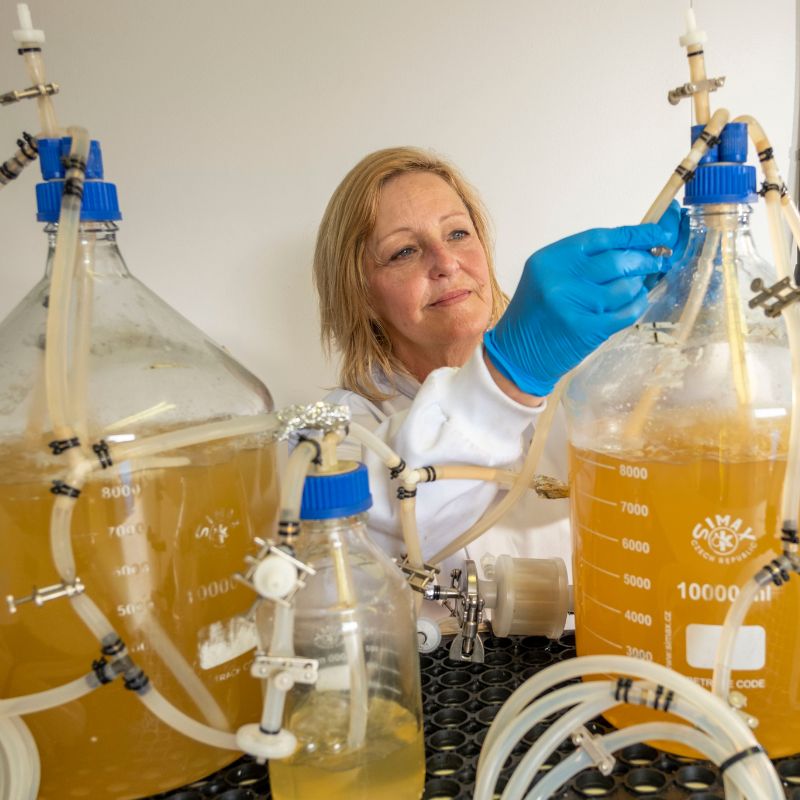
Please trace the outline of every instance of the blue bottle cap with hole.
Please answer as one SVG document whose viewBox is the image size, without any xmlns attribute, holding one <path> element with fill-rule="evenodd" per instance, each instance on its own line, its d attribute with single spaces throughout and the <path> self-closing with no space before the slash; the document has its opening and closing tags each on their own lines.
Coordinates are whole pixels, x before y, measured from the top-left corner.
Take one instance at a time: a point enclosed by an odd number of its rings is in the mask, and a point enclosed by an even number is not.
<svg viewBox="0 0 800 800">
<path fill-rule="evenodd" d="M 59 139 L 38 139 L 40 167 L 45 182 L 36 185 L 37 206 L 37 221 L 51 223 L 58 222 L 60 214 L 65 175 L 67 170 L 66 163 L 71 145 L 71 137 L 63 137 Z M 122 218 L 118 202 L 117 192 L 115 184 L 103 181 L 103 167 L 101 146 L 98 141 L 92 140 L 90 144 L 82 200 L 80 220 L 89 222 L 116 221 Z"/>
<path fill-rule="evenodd" d="M 354 464 L 354 468 L 344 472 L 327 474 L 308 475 L 305 480 L 300 513 L 301 519 L 312 520 L 330 519 L 350 516 L 364 512 L 372 506 L 372 498 L 370 492 L 367 468 L 363 463 Z"/>
<path fill-rule="evenodd" d="M 747 156 L 747 126 L 743 123 L 730 123 L 722 129 L 719 143 L 708 152 L 701 160 L 692 178 L 686 183 L 684 201 L 686 205 L 720 204 L 727 203 L 752 203 L 757 201 L 756 182 L 756 168 L 745 163 Z M 698 125 L 692 127 L 692 142 L 698 137 L 704 126 Z"/>
</svg>

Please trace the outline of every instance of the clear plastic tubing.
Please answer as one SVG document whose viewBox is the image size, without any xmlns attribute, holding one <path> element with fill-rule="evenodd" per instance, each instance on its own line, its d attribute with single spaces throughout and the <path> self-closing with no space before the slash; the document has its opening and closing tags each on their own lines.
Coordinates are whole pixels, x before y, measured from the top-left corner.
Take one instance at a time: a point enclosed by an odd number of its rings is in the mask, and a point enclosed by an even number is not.
<svg viewBox="0 0 800 800">
<path fill-rule="evenodd" d="M 568 373 L 557 384 L 547 400 L 547 404 L 538 421 L 533 439 L 518 477 L 504 498 L 496 505 L 492 507 L 471 527 L 431 558 L 430 563 L 435 565 L 467 546 L 479 536 L 494 525 L 517 501 L 530 485 L 534 478 L 553 418 L 559 405 L 562 392 L 569 378 Z"/>
<path fill-rule="evenodd" d="M 410 564 L 418 568 L 424 566 L 416 520 L 416 505 L 414 495 L 400 501 L 400 519 L 404 542 Z M 370 431 L 357 423 L 350 423 L 349 434 L 363 445 L 372 450 L 389 469 L 395 469 L 404 463 L 400 456 L 378 437 Z M 406 489 L 414 489 L 418 480 L 417 471 L 406 467 L 397 475 Z"/>
<path fill-rule="evenodd" d="M 724 749 L 720 744 L 702 732 L 684 725 L 666 722 L 656 722 L 632 726 L 603 736 L 601 741 L 604 748 L 610 752 L 616 752 L 631 745 L 644 741 L 676 741 L 688 746 L 706 756 L 714 763 L 718 765 L 727 757 L 732 754 Z M 556 795 L 558 788 L 584 769 L 592 766 L 593 762 L 585 750 L 580 748 L 554 767 L 538 781 L 529 794 L 525 796 L 525 800 L 548 800 Z M 755 800 L 758 796 L 757 787 L 753 785 L 748 774 L 743 772 L 738 782 L 745 794 Z M 744 764 L 732 766 L 726 774 L 734 779 L 740 771 L 738 768 Z M 517 800 L 513 796 L 508 800 Z"/>
<path fill-rule="evenodd" d="M 598 705 L 589 700 L 557 721 L 547 731 L 525 755 L 516 769 L 503 794 L 503 798 L 522 797 L 525 789 L 551 752 L 555 751 L 560 742 L 591 718 L 591 711 Z M 702 722 L 705 718 L 702 711 L 679 696 L 674 698 L 670 711 L 674 714 L 702 726 Z M 648 705 L 647 698 L 642 699 L 642 694 L 645 690 L 652 697 L 652 685 L 638 682 L 630 693 L 631 704 Z M 730 742 L 727 750 L 716 738 L 712 738 L 704 734 L 703 738 L 707 741 L 713 741 L 719 753 L 727 753 L 731 755 L 737 752 Z M 613 693 L 616 683 L 607 684 L 606 708 L 620 704 Z M 697 731 L 689 726 L 674 725 L 679 729 Z M 708 747 L 699 747 L 700 751 L 706 753 Z M 644 741 L 640 737 L 632 741 Z"/>
<path fill-rule="evenodd" d="M 736 636 L 757 593 L 765 586 L 771 582 L 770 574 L 762 570 L 745 583 L 735 600 L 731 605 L 727 612 L 716 652 L 713 675 L 712 692 L 723 699 L 727 699 L 729 690 L 732 655 Z"/>
<path fill-rule="evenodd" d="M 536 699 L 517 716 L 508 719 L 504 731 L 503 739 L 497 737 L 492 741 L 486 739 L 479 758 L 475 791 L 475 800 L 491 797 L 503 764 L 519 740 L 536 724 L 550 715 L 584 702 L 597 702 L 608 697 L 610 684 L 606 682 L 591 682 L 571 685 L 556 690 Z"/>
<path fill-rule="evenodd" d="M 169 703 L 151 683 L 144 690 L 137 694 L 140 700 L 156 717 L 169 726 L 190 738 L 213 747 L 237 751 L 239 750 L 234 734 L 209 727 L 191 718 Z"/>
<path fill-rule="evenodd" d="M 708 145 L 703 139 L 704 134 L 717 137 L 729 119 L 729 111 L 721 108 L 714 113 L 700 137 L 696 139 L 687 155 L 669 179 L 644 216 L 641 223 L 657 223 L 684 184 L 683 174 L 694 171 L 703 155 L 708 151 Z"/>
<path fill-rule="evenodd" d="M 318 450 L 315 445 L 307 441 L 301 441 L 290 455 L 288 460 L 281 492 L 281 505 L 280 516 L 281 520 L 295 521 L 299 519 L 302 496 L 305 478 L 311 463 L 317 456 Z"/>
<path fill-rule="evenodd" d="M 503 794 L 503 798 L 508 797 L 521 796 L 529 784 L 528 775 L 534 775 L 550 753 L 557 749 L 558 745 L 574 731 L 598 715 L 620 703 L 615 698 L 608 684 L 600 683 L 605 688 L 600 695 L 587 700 L 571 710 L 552 723 L 537 741 L 535 747 L 529 750 L 512 775 Z M 498 774 L 506 758 L 498 758 L 488 761 L 497 768 L 492 770 L 492 780 L 488 787 L 490 791 L 479 792 L 476 785 L 475 800 L 492 798 Z M 518 733 L 509 744 L 509 752 L 532 726 L 521 723 L 527 713 L 523 713 L 513 724 L 513 729 Z"/>
<path fill-rule="evenodd" d="M 538 673 L 522 685 L 511 695 L 493 721 L 487 734 L 479 761 L 479 769 L 483 766 L 486 756 L 498 739 L 502 739 L 511 723 L 529 702 L 556 684 L 575 678 L 596 674 L 617 674 L 628 675 L 662 685 L 674 691 L 696 707 L 704 710 L 703 724 L 713 736 L 721 741 L 730 740 L 738 750 L 757 745 L 754 735 L 726 703 L 699 686 L 690 679 L 654 662 L 647 662 L 624 656 L 602 655 L 581 657 L 557 664 Z"/>
<path fill-rule="evenodd" d="M 292 684 L 283 680 L 281 672 L 275 672 L 269 679 L 263 707 L 261 721 L 261 728 L 268 733 L 276 733 L 281 730 L 286 695 Z M 272 633 L 269 651 L 270 656 L 283 656 L 290 657 L 294 656 L 294 607 L 278 603 L 275 607 Z"/>
<path fill-rule="evenodd" d="M 60 439 L 69 438 L 74 434 L 69 424 L 68 347 L 72 284 L 78 242 L 82 189 L 86 170 L 71 165 L 66 174 L 53 264 L 46 330 L 45 368 L 48 408 L 55 438 Z M 72 140 L 69 158 L 85 165 L 88 159 L 89 143 L 89 134 L 84 128 L 69 128 Z M 71 466 L 81 456 L 74 447 L 67 451 Z"/>
<path fill-rule="evenodd" d="M 19 49 L 23 51 L 24 60 L 31 81 L 34 86 L 46 84 L 46 75 L 41 50 L 42 39 L 27 41 L 18 39 Z M 37 103 L 43 138 L 56 138 L 60 136 L 52 100 L 49 95 L 37 96 Z M 22 31 L 30 31 L 34 28 L 27 4 L 18 2 L 17 7 L 19 21 Z"/>
<path fill-rule="evenodd" d="M 790 437 L 788 449 L 788 460 L 782 496 L 782 521 L 796 523 L 800 506 L 800 307 L 793 305 L 786 308 L 783 313 L 790 349 L 792 365 L 792 409 L 790 421 Z M 766 182 L 779 188 L 766 191 L 764 197 L 767 209 L 770 237 L 779 279 L 792 277 L 788 256 L 788 249 L 782 224 L 780 187 L 784 186 L 774 156 L 760 162 Z M 733 121 L 747 123 L 748 133 L 759 155 L 772 149 L 769 140 L 760 124 L 752 116 L 742 115 Z"/>
<path fill-rule="evenodd" d="M 228 438 L 271 432 L 277 428 L 279 421 L 276 414 L 270 413 L 203 424 L 180 429 L 130 442 L 109 445 L 113 460 L 118 461 L 134 458 L 140 458 L 212 441 Z"/>
<path fill-rule="evenodd" d="M 350 716 L 348 728 L 348 747 L 355 750 L 363 747 L 366 736 L 368 716 L 368 684 L 362 628 L 356 614 L 356 599 L 353 589 L 353 580 L 346 544 L 338 533 L 331 536 L 333 563 L 339 602 L 342 607 L 350 612 L 350 618 L 343 628 L 342 632 L 347 656 L 350 685 L 349 700 Z"/>
<path fill-rule="evenodd" d="M 0 699 L 0 718 L 12 716 L 18 716 L 35 713 L 59 706 L 76 700 L 88 694 L 100 685 L 94 673 L 90 673 L 62 686 L 28 695 L 24 695 L 9 699 Z"/>
</svg>

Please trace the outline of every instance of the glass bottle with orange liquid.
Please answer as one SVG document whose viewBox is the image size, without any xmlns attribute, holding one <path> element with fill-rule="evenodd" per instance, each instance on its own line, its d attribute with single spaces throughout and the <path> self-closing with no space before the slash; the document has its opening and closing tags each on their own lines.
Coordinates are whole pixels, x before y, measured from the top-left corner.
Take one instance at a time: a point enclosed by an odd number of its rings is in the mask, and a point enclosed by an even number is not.
<svg viewBox="0 0 800 800">
<path fill-rule="evenodd" d="M 628 655 L 665 664 L 710 689 L 714 656 L 724 617 L 741 584 L 780 551 L 780 507 L 791 402 L 791 367 L 783 322 L 749 306 L 752 280 L 762 278 L 767 286 L 775 282 L 775 269 L 758 256 L 749 230 L 750 204 L 756 200 L 754 168 L 746 165 L 747 131 L 743 123 L 726 126 L 719 147 L 710 151 L 685 189 L 691 229 L 685 255 L 651 293 L 651 307 L 637 325 L 621 334 L 578 369 L 565 397 L 570 419 L 571 486 L 577 651 L 581 655 L 604 653 Z M 800 634 L 785 622 L 800 600 L 797 582 L 780 587 L 768 586 L 757 598 L 737 639 L 730 686 L 747 697 L 747 711 L 760 721 L 756 734 L 772 758 L 800 750 L 800 700 L 792 674 L 800 658 Z M 617 726 L 637 722 L 655 713 L 624 707 L 607 715 Z"/>
<path fill-rule="evenodd" d="M 231 730 L 260 716 L 261 687 L 247 669 L 257 637 L 241 618 L 253 602 L 251 592 L 233 580 L 255 536 L 268 534 L 278 502 L 273 443 L 255 434 L 112 463 L 91 473 L 75 503 L 69 533 L 78 577 L 152 683 L 178 710 L 215 728 Z M 264 385 L 129 273 L 115 240 L 119 213 L 114 185 L 103 181 L 100 148 L 92 143 L 84 191 L 71 307 L 69 390 L 70 416 L 83 449 L 101 441 L 115 445 L 203 423 L 270 412 L 273 404 Z M 68 140 L 43 140 L 39 142 L 45 183 L 38 185 L 39 219 L 45 223 L 50 246 L 46 275 L 0 325 L 0 592 L 13 600 L 0 606 L 0 698 L 13 698 L 62 686 L 90 672 L 101 646 L 65 597 L 39 604 L 20 602 L 32 589 L 60 583 L 51 548 L 52 482 L 65 476 L 65 453 L 53 453 L 44 366 L 51 273 Z M 233 761 L 238 754 L 195 742 L 157 720 L 118 679 L 78 700 L 21 718 L 33 736 L 42 774 L 37 797 L 47 800 L 93 796 L 140 797 L 183 785 Z"/>
</svg>

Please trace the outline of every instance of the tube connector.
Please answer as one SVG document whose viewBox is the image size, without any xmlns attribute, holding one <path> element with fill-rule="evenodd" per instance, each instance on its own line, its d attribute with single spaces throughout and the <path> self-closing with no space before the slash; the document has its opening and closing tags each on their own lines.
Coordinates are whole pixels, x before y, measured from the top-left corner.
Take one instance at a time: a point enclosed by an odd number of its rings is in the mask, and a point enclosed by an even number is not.
<svg viewBox="0 0 800 800">
<path fill-rule="evenodd" d="M 703 31 L 697 28 L 696 18 L 693 9 L 689 7 L 686 14 L 686 33 L 679 37 L 679 43 L 681 47 L 688 48 L 704 44 L 707 40 L 707 34 Z"/>
<path fill-rule="evenodd" d="M 29 7 L 26 3 L 17 3 L 17 12 L 20 29 L 14 30 L 12 34 L 15 41 L 20 44 L 43 44 L 45 41 L 45 35 L 43 30 L 33 28 L 32 18 Z"/>
</svg>

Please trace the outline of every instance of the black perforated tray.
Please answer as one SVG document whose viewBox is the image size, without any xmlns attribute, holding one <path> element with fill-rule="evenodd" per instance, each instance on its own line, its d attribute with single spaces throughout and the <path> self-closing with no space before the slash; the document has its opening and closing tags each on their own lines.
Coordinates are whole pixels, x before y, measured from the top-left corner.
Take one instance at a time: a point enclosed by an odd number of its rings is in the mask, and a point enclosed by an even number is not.
<svg viewBox="0 0 800 800">
<path fill-rule="evenodd" d="M 427 769 L 424 800 L 472 800 L 478 754 L 491 721 L 511 692 L 537 671 L 551 664 L 575 656 L 573 636 L 567 635 L 556 641 L 536 637 L 488 638 L 485 642 L 486 657 L 483 665 L 449 661 L 445 643 L 433 654 L 421 656 Z M 617 752 L 617 762 L 612 775 L 605 777 L 593 769 L 583 771 L 556 795 L 557 800 L 582 800 L 599 797 L 614 800 L 636 797 L 652 797 L 661 799 L 723 800 L 724 795 L 718 771 L 713 764 L 671 756 L 641 743 Z M 271 800 L 266 768 L 245 757 L 229 767 L 188 787 L 157 796 L 174 800 Z M 776 761 L 788 798 L 800 800 L 800 756 Z M 546 728 L 538 725 L 515 750 L 501 774 L 498 789 L 502 788 L 532 742 Z M 566 741 L 545 766 L 550 768 L 573 749 Z M 596 732 L 610 731 L 610 725 L 597 719 L 588 726 Z"/>
</svg>

